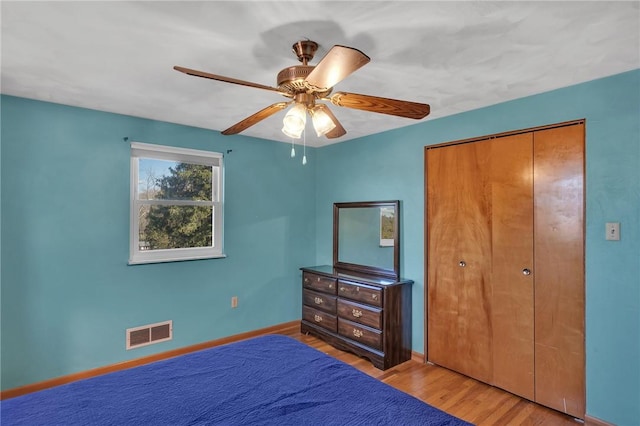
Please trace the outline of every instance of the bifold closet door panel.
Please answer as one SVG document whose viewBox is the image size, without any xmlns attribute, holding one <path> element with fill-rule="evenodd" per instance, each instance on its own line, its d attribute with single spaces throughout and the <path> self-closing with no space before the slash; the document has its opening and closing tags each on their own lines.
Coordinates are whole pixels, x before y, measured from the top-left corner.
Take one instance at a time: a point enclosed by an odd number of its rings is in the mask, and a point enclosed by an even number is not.
<svg viewBox="0 0 640 426">
<path fill-rule="evenodd" d="M 492 319 L 494 375 L 492 384 L 530 400 L 534 400 L 534 308 L 533 219 L 533 133 L 528 133 L 492 139 L 491 191 L 492 219 L 492 274 L 491 279 L 493 291 L 491 302 Z"/>
<path fill-rule="evenodd" d="M 584 124 L 580 124 L 534 132 L 534 170 L 535 188 L 534 192 L 535 244 L 535 318 L 536 402 L 581 418 L 585 415 L 584 350 L 584 129 Z"/>
<path fill-rule="evenodd" d="M 491 266 L 490 197 L 489 189 L 491 144 L 487 143 L 472 143 L 428 149 L 426 158 L 428 235 L 427 251 L 428 263 L 428 288 L 427 325 L 428 359 L 434 363 L 486 382 L 491 382 L 493 360 L 492 356 L 491 297 Z"/>
</svg>

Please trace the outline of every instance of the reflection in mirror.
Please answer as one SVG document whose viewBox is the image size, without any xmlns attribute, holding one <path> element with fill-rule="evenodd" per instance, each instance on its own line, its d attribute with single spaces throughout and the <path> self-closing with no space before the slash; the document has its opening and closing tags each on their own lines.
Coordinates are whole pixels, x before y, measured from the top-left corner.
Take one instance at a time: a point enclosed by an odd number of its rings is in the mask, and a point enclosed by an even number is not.
<svg viewBox="0 0 640 426">
<path fill-rule="evenodd" d="M 375 273 L 399 277 L 398 264 L 398 213 L 399 203 L 395 201 L 379 202 L 334 203 L 334 267 L 355 270 L 370 273 Z"/>
<path fill-rule="evenodd" d="M 341 209 L 339 213 L 339 260 L 342 262 L 380 267 L 386 269 L 393 269 L 393 223 L 389 224 L 387 219 L 383 223 L 383 219 L 393 218 L 394 210 L 388 207 L 382 208 L 366 207 L 362 208 Z M 385 225 L 384 234 L 384 241 L 382 233 L 383 227 Z M 390 232 L 392 238 L 388 238 Z"/>
<path fill-rule="evenodd" d="M 395 226 L 395 207 L 380 207 L 380 246 L 385 247 L 394 246 Z"/>
</svg>

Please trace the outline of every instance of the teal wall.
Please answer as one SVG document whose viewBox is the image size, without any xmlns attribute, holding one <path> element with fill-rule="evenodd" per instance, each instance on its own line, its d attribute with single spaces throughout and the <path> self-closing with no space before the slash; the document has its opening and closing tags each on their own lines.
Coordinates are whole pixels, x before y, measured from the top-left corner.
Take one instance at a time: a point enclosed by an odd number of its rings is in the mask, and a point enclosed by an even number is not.
<svg viewBox="0 0 640 426">
<path fill-rule="evenodd" d="M 587 414 L 621 425 L 637 425 L 640 418 L 640 253 L 640 70 L 626 73 L 453 116 L 426 121 L 401 129 L 329 146 L 318 150 L 318 166 L 316 170 L 317 240 L 317 263 L 331 263 L 331 206 L 333 202 L 401 199 L 401 274 L 415 281 L 413 289 L 413 349 L 422 353 L 424 348 L 424 146 L 513 130 L 586 118 L 586 344 Z M 619 242 L 605 241 L 605 222 L 621 222 L 621 238 Z"/>
<path fill-rule="evenodd" d="M 315 240 L 314 214 L 314 150 L 307 150 L 308 164 L 303 167 L 299 158 L 291 159 L 289 145 L 240 136 L 223 137 L 218 132 L 6 96 L 1 98 L 2 266 L 1 386 L 5 389 L 294 320 L 300 319 L 300 266 L 314 263 L 315 249 L 309 242 Z M 215 151 L 225 153 L 225 258 L 171 263 L 128 266 L 129 234 L 129 144 L 123 141 L 124 136 L 136 141 Z M 125 328 L 173 319 L 174 340 L 125 351 Z M 239 296 L 239 308 L 231 309 L 231 296 Z"/>
<path fill-rule="evenodd" d="M 410 127 L 311 150 L 307 166 L 289 158 L 289 145 L 243 137 L 223 138 L 216 132 L 4 96 L 2 100 L 1 190 L 2 222 L 2 385 L 3 389 L 300 318 L 299 266 L 332 263 L 332 204 L 346 201 L 401 200 L 401 275 L 413 279 L 413 350 L 424 351 L 424 180 L 423 150 L 426 145 L 583 118 L 587 119 L 586 284 L 587 414 L 621 425 L 636 424 L 640 416 L 640 221 L 640 70 L 594 81 L 453 116 L 421 122 Z M 226 259 L 150 265 L 128 266 L 129 151 L 124 136 L 137 141 L 219 151 L 234 150 L 226 156 Z M 175 340 L 127 352 L 124 348 L 124 328 L 174 319 Z M 621 221 L 621 242 L 604 241 L 604 222 Z M 239 296 L 239 307 L 232 311 L 229 298 Z"/>
</svg>

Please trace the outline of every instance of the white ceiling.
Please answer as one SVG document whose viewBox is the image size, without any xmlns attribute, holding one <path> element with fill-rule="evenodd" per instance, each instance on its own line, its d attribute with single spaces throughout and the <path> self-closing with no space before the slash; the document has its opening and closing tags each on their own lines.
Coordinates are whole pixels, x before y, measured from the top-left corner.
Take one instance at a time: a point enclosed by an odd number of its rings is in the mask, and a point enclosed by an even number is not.
<svg viewBox="0 0 640 426">
<path fill-rule="evenodd" d="M 312 65 L 317 63 L 333 44 L 356 47 L 371 57 L 371 62 L 338 84 L 335 90 L 427 103 L 431 105 L 429 120 L 634 69 L 640 68 L 640 10 L 638 1 L 542 2 L 514 1 L 509 2 L 361 1 L 335 2 L 308 1 L 96 2 L 49 2 L 1 1 L 1 91 L 5 94 L 219 130 L 225 129 L 272 103 L 287 100 L 277 93 L 189 76 L 171 69 L 177 65 L 275 87 L 277 74 L 280 69 L 299 64 L 291 49 L 293 42 L 308 38 L 321 44 Z M 307 132 L 307 143 L 315 147 L 414 124 L 414 120 L 330 106 L 348 132 L 344 137 L 330 141 Z M 290 143 L 281 132 L 284 110 L 242 132 L 246 135 Z"/>
</svg>

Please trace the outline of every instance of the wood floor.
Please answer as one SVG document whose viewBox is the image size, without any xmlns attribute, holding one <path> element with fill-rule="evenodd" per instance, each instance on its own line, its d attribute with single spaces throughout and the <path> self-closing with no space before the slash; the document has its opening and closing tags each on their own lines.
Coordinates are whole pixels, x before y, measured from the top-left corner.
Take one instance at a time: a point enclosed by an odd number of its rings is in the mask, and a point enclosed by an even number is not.
<svg viewBox="0 0 640 426">
<path fill-rule="evenodd" d="M 550 425 L 557 426 L 570 425 L 575 426 L 583 423 L 571 417 L 526 400 L 504 391 L 438 366 L 425 364 L 415 361 L 409 361 L 385 371 L 376 369 L 369 361 L 352 354 L 341 351 L 312 336 L 304 335 L 299 332 L 291 332 L 290 336 L 306 344 L 345 362 L 364 372 L 431 405 L 478 426 L 499 425 Z"/>
</svg>

